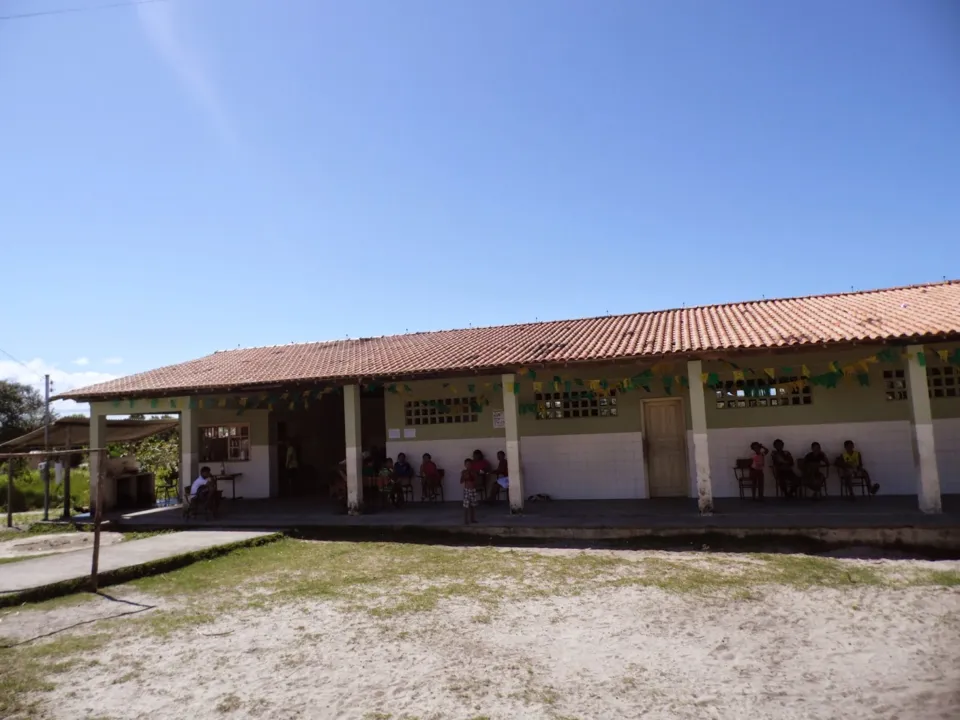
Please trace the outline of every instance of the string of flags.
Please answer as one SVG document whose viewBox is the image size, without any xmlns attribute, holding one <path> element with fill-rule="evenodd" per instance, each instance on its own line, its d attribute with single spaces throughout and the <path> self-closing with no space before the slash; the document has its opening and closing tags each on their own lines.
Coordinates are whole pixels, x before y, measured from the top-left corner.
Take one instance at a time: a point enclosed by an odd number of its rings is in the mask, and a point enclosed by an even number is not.
<svg viewBox="0 0 960 720">
<path fill-rule="evenodd" d="M 481 408 L 490 404 L 490 397 L 505 389 L 515 395 L 520 393 L 522 379 L 530 382 L 533 393 L 540 396 L 555 393 L 575 393 L 587 399 L 618 393 L 641 391 L 652 394 L 655 383 L 668 395 L 672 395 L 676 387 L 689 388 L 689 379 L 684 375 L 674 373 L 669 363 L 661 363 L 629 377 L 613 378 L 563 378 L 557 375 L 541 378 L 535 369 L 520 368 L 515 374 L 518 379 L 505 387 L 501 382 L 475 382 L 453 381 L 441 383 L 443 391 L 453 396 L 468 395 L 477 399 L 470 402 L 472 412 L 480 412 Z M 889 348 L 853 362 L 828 361 L 825 372 L 814 373 L 807 364 L 762 368 L 743 367 L 731 361 L 721 361 L 730 371 L 734 382 L 744 384 L 749 380 L 760 380 L 764 387 L 798 387 L 805 383 L 826 388 L 836 388 L 840 380 L 853 377 L 861 386 L 868 386 L 870 366 L 880 363 L 893 363 L 899 355 Z M 176 399 L 153 399 L 149 401 L 150 409 L 157 412 L 184 409 L 236 409 L 237 416 L 254 409 L 309 409 L 311 402 L 318 401 L 325 395 L 342 392 L 342 388 L 332 386 L 319 389 L 293 390 L 280 393 L 253 393 L 229 397 Z M 380 390 L 397 395 L 415 394 L 410 384 L 398 382 L 386 383 L 369 382 L 360 384 L 363 390 L 369 392 Z M 960 348 L 934 350 L 942 364 L 960 366 Z M 720 372 L 703 372 L 700 379 L 703 386 L 715 388 L 722 386 Z M 914 359 L 923 367 L 927 366 L 927 352 L 921 351 L 915 354 L 904 352 L 899 357 Z M 113 407 L 135 409 L 137 400 L 113 400 Z M 446 412 L 450 406 L 442 400 L 425 401 Z M 536 402 L 518 406 L 519 412 L 536 411 Z"/>
</svg>

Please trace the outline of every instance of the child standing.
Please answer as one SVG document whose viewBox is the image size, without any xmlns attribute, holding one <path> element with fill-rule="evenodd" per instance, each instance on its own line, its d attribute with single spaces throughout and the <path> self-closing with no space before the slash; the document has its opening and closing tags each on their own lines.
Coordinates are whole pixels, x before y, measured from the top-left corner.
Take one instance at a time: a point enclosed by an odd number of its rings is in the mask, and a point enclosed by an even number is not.
<svg viewBox="0 0 960 720">
<path fill-rule="evenodd" d="M 750 476 L 754 486 L 757 498 L 762 502 L 764 498 L 764 476 L 765 458 L 769 451 L 760 442 L 755 442 L 750 445 L 753 452 L 751 460 Z"/>
<path fill-rule="evenodd" d="M 422 463 L 420 467 L 420 474 L 422 481 L 422 492 L 424 497 L 433 498 L 438 492 L 441 483 L 437 466 L 429 453 L 424 453 L 422 457 Z"/>
<path fill-rule="evenodd" d="M 466 458 L 464 462 L 464 468 L 461 473 L 461 477 L 460 482 L 463 487 L 463 501 L 465 524 L 476 523 L 475 510 L 478 500 L 478 496 L 476 488 L 476 474 L 472 467 L 473 463 L 472 458 Z"/>
</svg>

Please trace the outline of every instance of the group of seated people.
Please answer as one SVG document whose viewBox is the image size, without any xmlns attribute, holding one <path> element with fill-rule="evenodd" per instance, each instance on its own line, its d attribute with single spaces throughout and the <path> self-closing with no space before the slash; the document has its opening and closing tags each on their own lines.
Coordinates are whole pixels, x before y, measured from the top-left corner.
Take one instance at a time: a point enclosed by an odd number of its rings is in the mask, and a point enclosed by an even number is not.
<svg viewBox="0 0 960 720">
<path fill-rule="evenodd" d="M 773 451 L 770 455 L 775 482 L 785 498 L 799 496 L 807 488 L 817 497 L 825 490 L 826 474 L 831 464 L 819 442 L 813 442 L 809 451 L 799 462 L 795 462 L 792 454 L 786 449 L 782 440 L 778 439 L 773 442 Z M 838 470 L 841 484 L 841 494 L 847 493 L 853 500 L 855 483 L 861 485 L 873 496 L 879 491 L 879 484 L 872 482 L 863 462 L 863 456 L 855 447 L 854 442 L 849 440 L 843 443 L 844 451 L 833 463 Z M 751 444 L 750 477 L 758 500 L 764 500 L 764 468 L 769 450 L 758 441 Z"/>
<path fill-rule="evenodd" d="M 399 453 L 395 461 L 390 457 L 382 456 L 374 448 L 362 453 L 361 471 L 365 501 L 382 505 L 388 503 L 396 507 L 402 505 L 408 493 L 412 498 L 414 478 L 420 478 L 422 499 L 431 499 L 442 495 L 441 489 L 443 474 L 429 453 L 423 453 L 418 471 L 408 461 L 405 453 Z M 469 473 L 469 480 L 463 473 L 460 479 L 465 491 L 471 489 L 474 506 L 478 488 L 483 488 L 486 498 L 492 502 L 500 489 L 506 490 L 509 485 L 506 456 L 502 450 L 497 453 L 497 464 L 495 468 L 485 457 L 480 449 L 474 451 L 472 458 L 466 458 L 464 473 Z M 341 502 L 347 502 L 347 482 L 346 459 L 339 464 L 337 481 L 331 486 L 331 498 Z"/>
</svg>

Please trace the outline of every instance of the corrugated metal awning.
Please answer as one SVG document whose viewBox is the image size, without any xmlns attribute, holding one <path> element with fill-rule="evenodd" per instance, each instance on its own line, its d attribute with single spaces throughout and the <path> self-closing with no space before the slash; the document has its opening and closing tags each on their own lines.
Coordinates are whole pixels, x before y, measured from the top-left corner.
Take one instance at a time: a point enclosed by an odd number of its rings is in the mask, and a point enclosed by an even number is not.
<svg viewBox="0 0 960 720">
<path fill-rule="evenodd" d="M 101 440 L 101 444 L 134 442 L 171 429 L 177 428 L 180 420 L 126 420 L 107 420 L 106 438 Z M 70 447 L 79 447 L 88 446 L 90 434 L 89 419 L 83 418 L 68 418 L 58 420 L 50 426 L 50 448 L 65 448 L 69 442 Z M 44 430 L 42 427 L 1 444 L 0 449 L 11 451 L 38 450 L 44 449 Z"/>
</svg>

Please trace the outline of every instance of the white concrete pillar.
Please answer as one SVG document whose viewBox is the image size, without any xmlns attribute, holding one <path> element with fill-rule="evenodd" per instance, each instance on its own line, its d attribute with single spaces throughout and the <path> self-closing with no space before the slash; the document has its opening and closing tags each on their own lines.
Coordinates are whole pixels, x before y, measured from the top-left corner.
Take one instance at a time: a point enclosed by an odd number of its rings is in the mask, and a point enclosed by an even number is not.
<svg viewBox="0 0 960 720">
<path fill-rule="evenodd" d="M 183 407 L 180 411 L 180 449 L 181 453 L 180 472 L 181 493 L 187 493 L 192 483 L 199 476 L 199 464 L 200 446 L 199 427 L 197 421 L 197 410 L 190 408 L 188 398 L 183 398 L 182 403 Z M 219 469 L 213 468 L 215 472 Z"/>
<path fill-rule="evenodd" d="M 689 392 L 696 473 L 698 505 L 699 510 L 702 515 L 710 515 L 713 511 L 712 482 L 711 478 L 706 417 L 706 401 L 702 379 L 702 362 L 698 360 L 689 360 L 688 365 Z"/>
<path fill-rule="evenodd" d="M 359 385 L 348 385 L 343 388 L 344 394 L 345 440 L 346 450 L 347 494 L 348 513 L 353 514 L 359 514 L 363 509 L 361 403 Z"/>
<path fill-rule="evenodd" d="M 89 449 L 104 448 L 107 442 L 107 417 L 105 411 L 98 409 L 95 404 L 91 404 L 89 434 Z M 97 502 L 98 485 L 97 481 L 101 463 L 101 453 L 91 452 L 89 456 L 91 513 L 93 513 Z M 105 512 L 111 508 L 110 497 L 106 479 L 103 483 L 104 491 L 102 508 Z"/>
<path fill-rule="evenodd" d="M 918 502 L 920 510 L 927 513 L 941 513 L 941 494 L 927 376 L 926 371 L 923 345 L 912 345 L 907 347 L 907 365 L 906 370 L 908 397 L 911 411 L 911 439 L 918 482 Z"/>
<path fill-rule="evenodd" d="M 523 471 L 521 461 L 519 424 L 518 397 L 514 392 L 514 385 L 517 380 L 516 374 L 503 374 L 502 379 L 502 384 L 505 430 L 506 452 L 509 474 L 509 483 L 508 494 L 511 513 L 519 513 L 523 511 L 524 503 L 524 488 Z"/>
</svg>

